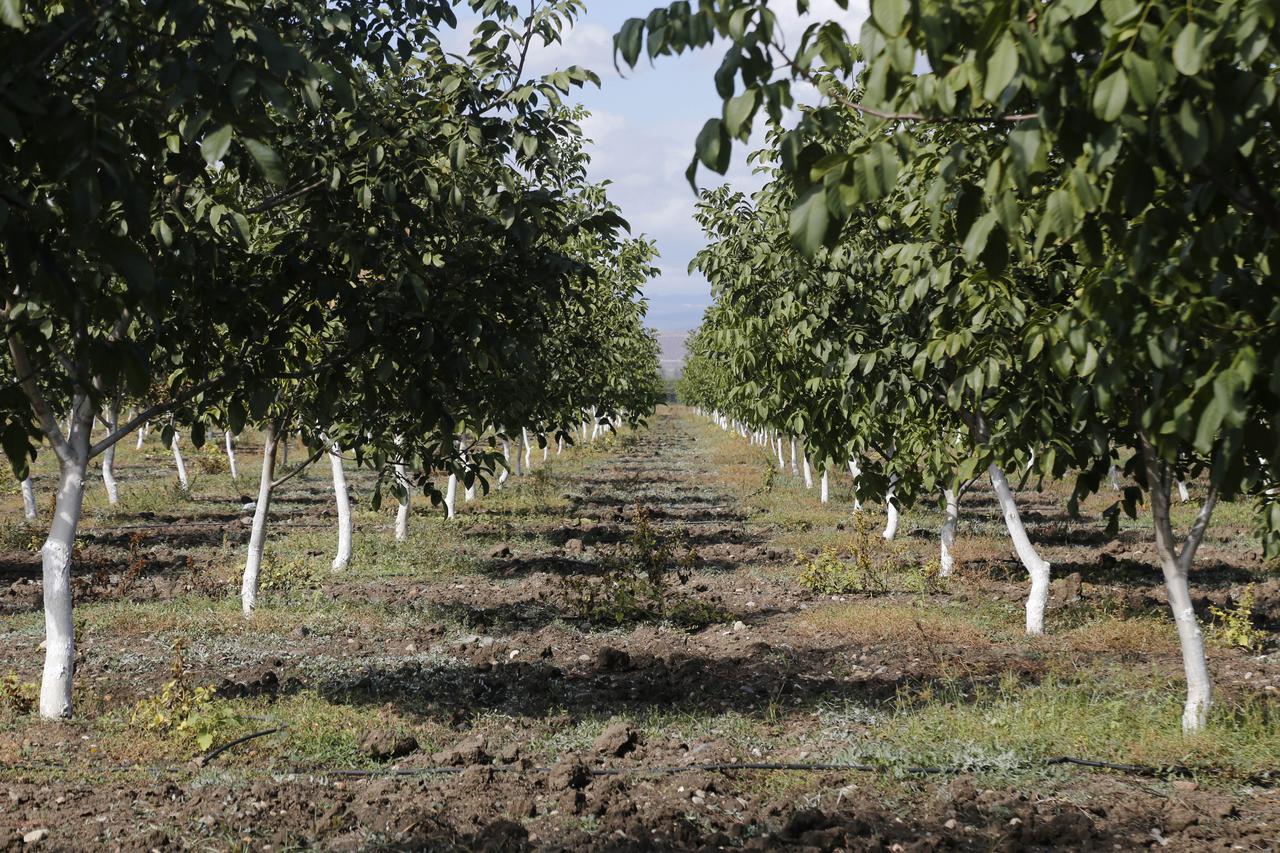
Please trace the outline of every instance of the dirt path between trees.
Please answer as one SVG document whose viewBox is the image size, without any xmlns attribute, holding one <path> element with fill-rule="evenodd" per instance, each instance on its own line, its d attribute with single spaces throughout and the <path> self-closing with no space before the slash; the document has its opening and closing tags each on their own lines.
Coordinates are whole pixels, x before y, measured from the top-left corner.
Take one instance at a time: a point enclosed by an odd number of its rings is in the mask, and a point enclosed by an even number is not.
<svg viewBox="0 0 1280 853">
<path fill-rule="evenodd" d="M 246 625 L 231 597 L 244 532 L 236 489 L 208 478 L 175 514 L 137 508 L 90 519 L 78 571 L 81 654 L 75 722 L 42 724 L 23 711 L 23 685 L 38 678 L 39 585 L 20 546 L 2 556 L 13 577 L 0 644 L 0 669 L 10 671 L 0 743 L 0 847 L 61 849 L 800 850 L 1277 849 L 1280 797 L 1256 772 L 1276 765 L 1277 655 L 1216 650 L 1213 663 L 1233 715 L 1210 740 L 1181 745 L 1176 732 L 1179 664 L 1153 575 L 1120 571 L 1087 529 L 1063 527 L 1063 553 L 1082 574 L 1057 582 L 1047 638 L 1029 641 L 1017 632 L 1022 585 L 990 527 L 993 508 L 977 493 L 966 510 L 971 551 L 960 577 L 946 584 L 928 576 L 932 518 L 908 514 L 903 544 L 888 546 L 838 504 L 824 507 L 790 475 L 765 475 L 765 455 L 679 409 L 662 409 L 650 429 L 535 464 L 535 473 L 469 505 L 454 525 L 419 506 L 410 543 L 391 543 L 388 512 L 359 514 L 356 561 L 345 575 L 328 572 L 332 513 L 320 471 L 282 498 L 266 573 L 263 610 Z M 858 590 L 822 595 L 801 585 L 802 564 L 828 546 L 839 561 L 871 560 Z M 1095 759 L 1195 764 L 1194 778 L 1140 776 L 1043 765 L 1043 758 L 1067 752 Z M 740 762 L 873 765 L 875 772 L 699 769 Z M 1257 568 L 1220 543 L 1223 589 Z M 280 730 L 235 746 L 202 767 L 189 760 L 211 745 L 270 728 Z M 210 687 L 181 708 L 155 703 L 168 683 L 171 693 Z M 190 720 L 189 731 L 151 724 L 157 709 Z M 968 769 L 923 777 L 907 770 L 918 763 Z M 146 490 L 144 457 L 121 468 Z M 1118 540 L 1137 554 L 1140 530 Z"/>
</svg>

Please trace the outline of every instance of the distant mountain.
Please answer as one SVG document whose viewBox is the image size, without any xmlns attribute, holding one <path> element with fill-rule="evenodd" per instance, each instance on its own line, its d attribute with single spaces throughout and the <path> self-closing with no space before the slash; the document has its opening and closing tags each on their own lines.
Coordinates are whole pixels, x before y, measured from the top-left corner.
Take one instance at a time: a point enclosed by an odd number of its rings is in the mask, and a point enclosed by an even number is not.
<svg viewBox="0 0 1280 853">
<path fill-rule="evenodd" d="M 667 378 L 676 378 L 681 375 L 686 354 L 685 342 L 690 332 L 684 330 L 658 331 L 657 336 L 661 349 L 661 367 L 663 376 Z"/>
</svg>

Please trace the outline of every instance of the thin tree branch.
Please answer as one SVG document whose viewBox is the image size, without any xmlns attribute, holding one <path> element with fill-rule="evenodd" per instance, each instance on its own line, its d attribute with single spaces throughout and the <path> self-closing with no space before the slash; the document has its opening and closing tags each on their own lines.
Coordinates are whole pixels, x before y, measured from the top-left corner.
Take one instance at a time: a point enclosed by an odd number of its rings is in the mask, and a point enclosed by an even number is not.
<svg viewBox="0 0 1280 853">
<path fill-rule="evenodd" d="M 60 461 L 68 462 L 72 460 L 71 449 L 58 424 L 55 416 L 40 390 L 30 363 L 26 348 L 17 332 L 11 332 L 8 339 L 10 352 L 16 373 L 25 378 L 20 380 L 20 386 L 30 401 L 42 429 Z M 6 313 L 10 306 L 6 306 Z"/>
<path fill-rule="evenodd" d="M 207 380 L 194 386 L 171 400 L 153 406 L 139 413 L 123 425 L 119 427 L 89 449 L 89 458 L 92 459 L 132 432 L 143 423 L 160 415 L 170 412 L 199 395 L 228 381 L 230 377 L 223 376 Z"/>
<path fill-rule="evenodd" d="M 1201 508 L 1195 520 L 1184 541 L 1181 552 L 1178 556 L 1178 560 L 1184 572 L 1189 571 L 1197 550 L 1202 542 L 1211 516 L 1219 496 L 1219 489 L 1217 484 L 1211 481 Z"/>
<path fill-rule="evenodd" d="M 296 468 L 290 473 L 278 479 L 274 480 L 271 484 L 271 489 L 274 490 L 299 474 L 316 461 L 327 452 L 327 448 L 323 447 L 316 451 L 306 461 Z"/>
<path fill-rule="evenodd" d="M 314 191 L 322 187 L 328 182 L 328 178 L 319 178 L 312 182 L 268 199 L 260 204 L 246 211 L 249 214 L 257 214 L 267 212 Z"/>
</svg>

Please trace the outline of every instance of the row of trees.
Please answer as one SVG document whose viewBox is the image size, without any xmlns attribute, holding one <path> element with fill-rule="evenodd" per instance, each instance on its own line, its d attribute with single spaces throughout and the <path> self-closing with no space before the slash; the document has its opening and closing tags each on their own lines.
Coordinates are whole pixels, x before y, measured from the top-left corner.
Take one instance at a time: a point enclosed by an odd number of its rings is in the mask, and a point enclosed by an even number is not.
<svg viewBox="0 0 1280 853">
<path fill-rule="evenodd" d="M 581 0 L 537 0 L 524 10 L 502 0 L 468 0 L 480 22 L 465 57 L 446 52 L 440 34 L 457 23 L 447 0 L 277 0 L 247 5 L 195 0 L 150 3 L 71 0 L 60 4 L 0 3 L 0 268 L 10 383 L 0 393 L 0 440 L 20 480 L 41 446 L 58 459 L 59 481 L 54 517 L 42 553 L 47 646 L 39 708 L 46 718 L 70 715 L 74 643 L 71 609 L 71 555 L 91 459 L 109 460 L 115 443 L 150 421 L 161 425 L 166 444 L 181 430 L 199 447 L 208 433 L 261 428 L 265 435 L 262 474 L 242 591 L 246 614 L 252 610 L 272 491 L 293 474 L 275 470 L 280 437 L 297 434 L 312 451 L 307 460 L 347 457 L 378 472 L 377 497 L 389 489 L 406 509 L 413 490 L 443 500 L 434 473 L 475 489 L 506 469 L 502 451 L 511 435 L 567 438 L 584 418 L 610 423 L 643 418 L 658 398 L 656 342 L 643 327 L 639 286 L 652 274 L 653 244 L 631 237 L 601 188 L 587 184 L 578 113 L 560 98 L 596 77 L 577 66 L 529 79 L 524 64 L 532 46 L 554 42 L 582 9 Z"/>
<path fill-rule="evenodd" d="M 1276 266 L 1280 259 L 1276 10 L 1260 0 L 1191 5 L 1160 0 L 1076 0 L 1064 3 L 876 0 L 858 41 L 830 21 L 813 24 L 799 44 L 786 45 L 767 0 L 702 0 L 696 10 L 683 1 L 626 24 L 616 41 L 625 62 L 725 41 L 729 46 L 716 80 L 725 108 L 699 135 L 695 164 L 724 172 L 734 140 L 745 140 L 757 115 L 774 127 L 758 165 L 768 172 L 769 185 L 751 200 L 722 190 L 704 194 L 698 215 L 712 243 L 694 263 L 713 283 L 716 299 L 694 341 L 686 392 L 694 404 L 752 427 L 801 436 L 818 459 L 859 464 L 856 490 L 862 500 L 940 501 L 951 525 L 960 493 L 982 473 L 989 477 L 1031 582 L 1027 631 L 1039 631 L 1050 570 L 1023 531 L 1005 471 L 1076 479 L 1071 511 L 1122 463 L 1134 485 L 1107 511 L 1113 525 L 1145 499 L 1181 645 L 1188 689 L 1183 728 L 1204 726 L 1212 685 L 1188 586 L 1188 575 L 1218 499 L 1252 499 L 1267 550 L 1274 550 L 1280 513 L 1273 496 L 1280 469 L 1280 345 Z M 1204 502 L 1184 537 L 1171 520 L 1172 490 L 1192 476 L 1204 483 Z M 823 101 L 782 128 L 797 80 L 817 86 Z"/>
</svg>

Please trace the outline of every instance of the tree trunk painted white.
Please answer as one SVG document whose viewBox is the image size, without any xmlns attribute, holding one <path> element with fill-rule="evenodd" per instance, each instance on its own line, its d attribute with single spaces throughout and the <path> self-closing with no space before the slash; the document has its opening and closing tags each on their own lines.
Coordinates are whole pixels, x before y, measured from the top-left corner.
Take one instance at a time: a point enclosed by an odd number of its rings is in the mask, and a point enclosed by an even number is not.
<svg viewBox="0 0 1280 853">
<path fill-rule="evenodd" d="M 72 613 L 71 563 L 76 533 L 82 512 L 88 457 L 89 435 L 92 423 L 88 401 L 80 398 L 73 401 L 73 412 L 85 413 L 73 419 L 68 436 L 69 458 L 59 459 L 59 486 L 50 530 L 41 550 L 43 593 L 46 639 L 46 647 L 39 706 L 39 714 L 48 720 L 71 717 L 75 650 L 74 627 Z"/>
<path fill-rule="evenodd" d="M 778 437 L 776 440 L 776 447 L 779 471 L 780 473 L 786 471 L 786 463 L 784 455 L 784 448 L 782 438 Z"/>
<path fill-rule="evenodd" d="M 894 499 L 896 491 L 896 483 L 899 477 L 895 474 L 890 476 L 890 482 L 885 496 L 886 516 L 886 526 L 882 534 L 883 538 L 887 541 L 893 541 L 896 537 L 900 519 L 900 514 Z"/>
<path fill-rule="evenodd" d="M 331 444 L 328 455 L 330 459 L 338 520 L 338 538 L 337 551 L 332 564 L 332 570 L 343 570 L 349 563 L 352 553 L 352 523 L 350 498 L 340 449 L 337 444 Z"/>
<path fill-rule="evenodd" d="M 528 429 L 522 426 L 522 438 L 524 445 L 524 469 L 526 473 L 532 469 L 532 446 L 529 439 Z"/>
<path fill-rule="evenodd" d="M 1026 604 L 1026 634 L 1038 635 L 1043 633 L 1044 612 L 1048 596 L 1050 581 L 1050 564 L 1041 558 L 1031 543 L 1020 516 L 1013 493 L 1003 471 L 993 463 L 988 469 L 991 482 L 1001 508 L 1008 531 L 1016 552 L 1031 578 L 1031 587 Z"/>
<path fill-rule="evenodd" d="M 233 436 L 230 430 L 224 431 L 225 449 L 228 460 L 230 476 L 233 482 L 238 481 L 237 461 L 233 441 Z"/>
<path fill-rule="evenodd" d="M 564 449 L 564 438 L 562 434 L 557 437 L 557 456 L 561 455 Z"/>
<path fill-rule="evenodd" d="M 407 466 L 403 463 L 394 465 L 394 473 L 398 484 L 404 489 L 404 497 L 398 503 L 395 524 L 395 541 L 407 541 L 408 535 L 409 521 L 412 503 L 412 490 L 407 473 Z"/>
<path fill-rule="evenodd" d="M 1197 732 L 1204 727 L 1212 701 L 1212 681 L 1205 654 L 1204 638 L 1194 611 L 1189 591 L 1188 576 L 1197 550 L 1202 541 L 1217 500 L 1217 486 L 1210 485 L 1196 519 L 1179 549 L 1170 516 L 1171 475 L 1166 464 L 1157 460 L 1153 449 L 1143 440 L 1143 452 L 1147 473 L 1157 550 L 1166 584 L 1168 599 L 1179 637 L 1187 688 L 1182 723 L 1184 732 Z"/>
<path fill-rule="evenodd" d="M 1121 485 L 1118 469 L 1116 465 L 1112 464 L 1109 470 L 1109 480 L 1111 488 L 1116 491 L 1120 491 Z"/>
<path fill-rule="evenodd" d="M 144 422 L 139 426 L 138 430 L 135 448 L 140 450 L 143 446 L 147 431 L 148 424 Z"/>
<path fill-rule="evenodd" d="M 943 493 L 945 502 L 944 519 L 941 529 L 940 540 L 940 576 L 947 577 L 952 575 L 955 567 L 954 550 L 958 521 L 959 502 L 956 490 L 951 488 L 944 488 Z"/>
<path fill-rule="evenodd" d="M 464 493 L 464 502 L 470 503 L 474 501 L 476 497 L 476 486 L 473 480 L 473 484 L 469 487 L 465 488 Z"/>
<path fill-rule="evenodd" d="M 829 478 L 828 471 L 824 468 L 821 475 L 820 496 L 821 503 L 825 504 L 829 502 Z"/>
<path fill-rule="evenodd" d="M 173 454 L 178 476 L 180 487 L 183 491 L 189 490 L 189 481 L 180 448 L 180 433 L 175 430 L 171 442 L 171 449 Z"/>
<path fill-rule="evenodd" d="M 549 450 L 550 444 L 545 435 L 541 437 L 543 441 L 542 448 L 542 461 L 545 462 L 548 460 Z"/>
<path fill-rule="evenodd" d="M 456 501 L 458 481 L 457 475 L 451 473 L 448 480 L 445 498 L 445 506 L 448 519 L 453 519 L 456 514 Z"/>
<path fill-rule="evenodd" d="M 259 489 L 248 547 L 246 563 L 242 579 L 241 598 L 243 615 L 250 617 L 257 604 L 260 574 L 265 542 L 266 528 L 271 502 L 279 436 L 279 428 L 274 422 L 267 427 L 264 443 Z"/>
<path fill-rule="evenodd" d="M 793 436 L 790 440 L 790 472 L 793 477 L 798 474 L 797 452 L 796 445 L 796 440 Z"/>
<path fill-rule="evenodd" d="M 1180 502 L 1185 503 L 1189 501 L 1190 499 L 1188 488 L 1185 481 L 1181 480 L 1177 480 L 1177 486 Z"/>
<path fill-rule="evenodd" d="M 806 489 L 813 489 L 813 481 L 812 472 L 807 453 L 802 456 L 802 468 L 804 483 Z"/>
<path fill-rule="evenodd" d="M 22 494 L 24 506 L 24 513 L 27 520 L 34 520 L 38 513 L 33 480 L 29 474 L 22 482 Z"/>
<path fill-rule="evenodd" d="M 856 460 L 850 459 L 848 465 L 853 483 L 854 494 L 853 503 L 854 512 L 858 512 L 862 510 L 862 505 L 857 495 L 857 486 L 861 471 L 859 466 Z M 896 518 L 895 520 L 895 530 L 896 528 Z M 891 489 L 890 495 L 893 493 Z"/>
<path fill-rule="evenodd" d="M 505 485 L 510 475 L 509 467 L 511 463 L 511 457 L 509 443 L 504 438 L 501 442 L 503 460 L 505 464 L 498 476 L 497 481 L 499 488 Z"/>
<path fill-rule="evenodd" d="M 102 454 L 102 476 L 109 504 L 114 506 L 119 503 L 118 486 L 114 471 L 115 444 L 111 444 Z M 118 405 L 112 404 L 109 409 L 108 420 L 109 425 L 108 432 L 112 433 L 117 429 L 119 421 Z"/>
</svg>

